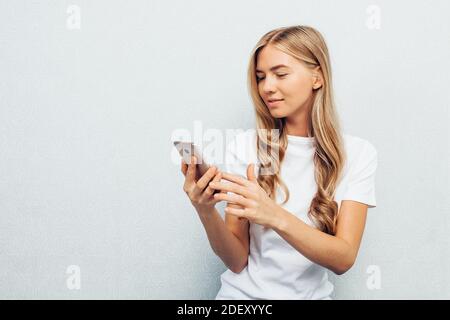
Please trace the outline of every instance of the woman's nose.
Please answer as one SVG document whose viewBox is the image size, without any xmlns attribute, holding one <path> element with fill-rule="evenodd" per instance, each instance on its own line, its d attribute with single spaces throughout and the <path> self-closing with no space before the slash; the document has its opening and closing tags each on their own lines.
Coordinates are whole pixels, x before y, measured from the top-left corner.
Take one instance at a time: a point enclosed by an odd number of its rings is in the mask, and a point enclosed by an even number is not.
<svg viewBox="0 0 450 320">
<path fill-rule="evenodd" d="M 266 77 L 266 78 L 263 85 L 263 90 L 265 93 L 274 92 L 275 90 L 276 84 L 274 79 L 270 77 Z"/>
</svg>

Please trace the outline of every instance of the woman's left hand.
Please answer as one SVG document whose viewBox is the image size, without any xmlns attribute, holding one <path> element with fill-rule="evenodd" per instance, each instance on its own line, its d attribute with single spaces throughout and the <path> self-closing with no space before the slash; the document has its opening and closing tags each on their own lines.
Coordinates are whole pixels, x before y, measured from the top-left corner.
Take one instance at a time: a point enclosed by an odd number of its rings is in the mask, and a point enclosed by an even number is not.
<svg viewBox="0 0 450 320">
<path fill-rule="evenodd" d="M 209 185 L 211 188 L 227 192 L 231 192 L 235 194 L 219 193 L 214 194 L 214 199 L 223 200 L 240 206 L 243 208 L 225 208 L 225 212 L 239 217 L 248 219 L 250 222 L 259 224 L 271 228 L 275 226 L 278 220 L 279 209 L 279 205 L 269 197 L 263 188 L 258 184 L 257 179 L 254 173 L 254 164 L 250 164 L 247 168 L 247 179 L 236 175 L 222 172 L 222 180 L 219 182 L 210 182 Z M 224 178 L 227 182 L 221 182 Z"/>
</svg>

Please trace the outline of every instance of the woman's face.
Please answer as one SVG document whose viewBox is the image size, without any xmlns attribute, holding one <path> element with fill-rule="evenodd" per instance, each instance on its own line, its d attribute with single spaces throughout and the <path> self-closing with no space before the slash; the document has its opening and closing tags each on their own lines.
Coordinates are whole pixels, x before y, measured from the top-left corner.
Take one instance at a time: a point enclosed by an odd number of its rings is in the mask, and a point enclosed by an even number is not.
<svg viewBox="0 0 450 320">
<path fill-rule="evenodd" d="M 278 118 L 287 117 L 302 113 L 309 109 L 312 103 L 313 89 L 320 87 L 319 79 L 314 77 L 315 73 L 319 78 L 318 67 L 313 70 L 306 67 L 302 62 L 268 44 L 259 53 L 257 58 L 256 75 L 259 93 L 273 117 Z M 271 103 L 272 99 L 281 99 L 281 101 Z"/>
</svg>

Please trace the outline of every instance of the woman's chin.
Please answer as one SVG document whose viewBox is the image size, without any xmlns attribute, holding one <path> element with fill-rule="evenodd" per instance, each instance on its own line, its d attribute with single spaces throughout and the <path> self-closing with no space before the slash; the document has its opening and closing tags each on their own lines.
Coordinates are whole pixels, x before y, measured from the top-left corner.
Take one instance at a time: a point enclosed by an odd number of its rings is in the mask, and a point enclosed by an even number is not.
<svg viewBox="0 0 450 320">
<path fill-rule="evenodd" d="M 272 117 L 277 118 L 281 118 L 285 117 L 284 113 L 283 113 L 279 110 L 278 110 L 272 109 L 274 110 L 270 110 L 270 112 L 272 116 Z"/>
</svg>

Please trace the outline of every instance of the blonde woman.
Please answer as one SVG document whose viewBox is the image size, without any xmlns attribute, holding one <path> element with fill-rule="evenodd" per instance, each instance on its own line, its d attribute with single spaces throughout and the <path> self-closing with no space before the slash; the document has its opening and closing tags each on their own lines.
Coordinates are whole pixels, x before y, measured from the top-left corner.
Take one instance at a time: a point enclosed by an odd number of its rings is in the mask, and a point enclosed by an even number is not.
<svg viewBox="0 0 450 320">
<path fill-rule="evenodd" d="M 377 166 L 377 152 L 373 145 L 366 140 L 341 132 L 333 98 L 331 70 L 327 46 L 321 34 L 310 26 L 293 26 L 276 29 L 265 34 L 256 45 L 251 57 L 248 70 L 249 89 L 256 112 L 257 128 L 238 134 L 227 147 L 225 170 L 221 171 L 214 167 L 197 180 L 195 165 L 182 163 L 182 171 L 186 176 L 184 189 L 197 211 L 206 231 L 213 250 L 229 269 L 221 275 L 221 287 L 215 299 L 330 299 L 334 288 L 328 278 L 327 269 L 340 276 L 351 268 L 357 257 L 365 225 L 367 209 L 375 206 L 375 174 Z M 227 201 L 224 221 L 214 206 L 218 201 Z"/>
</svg>

